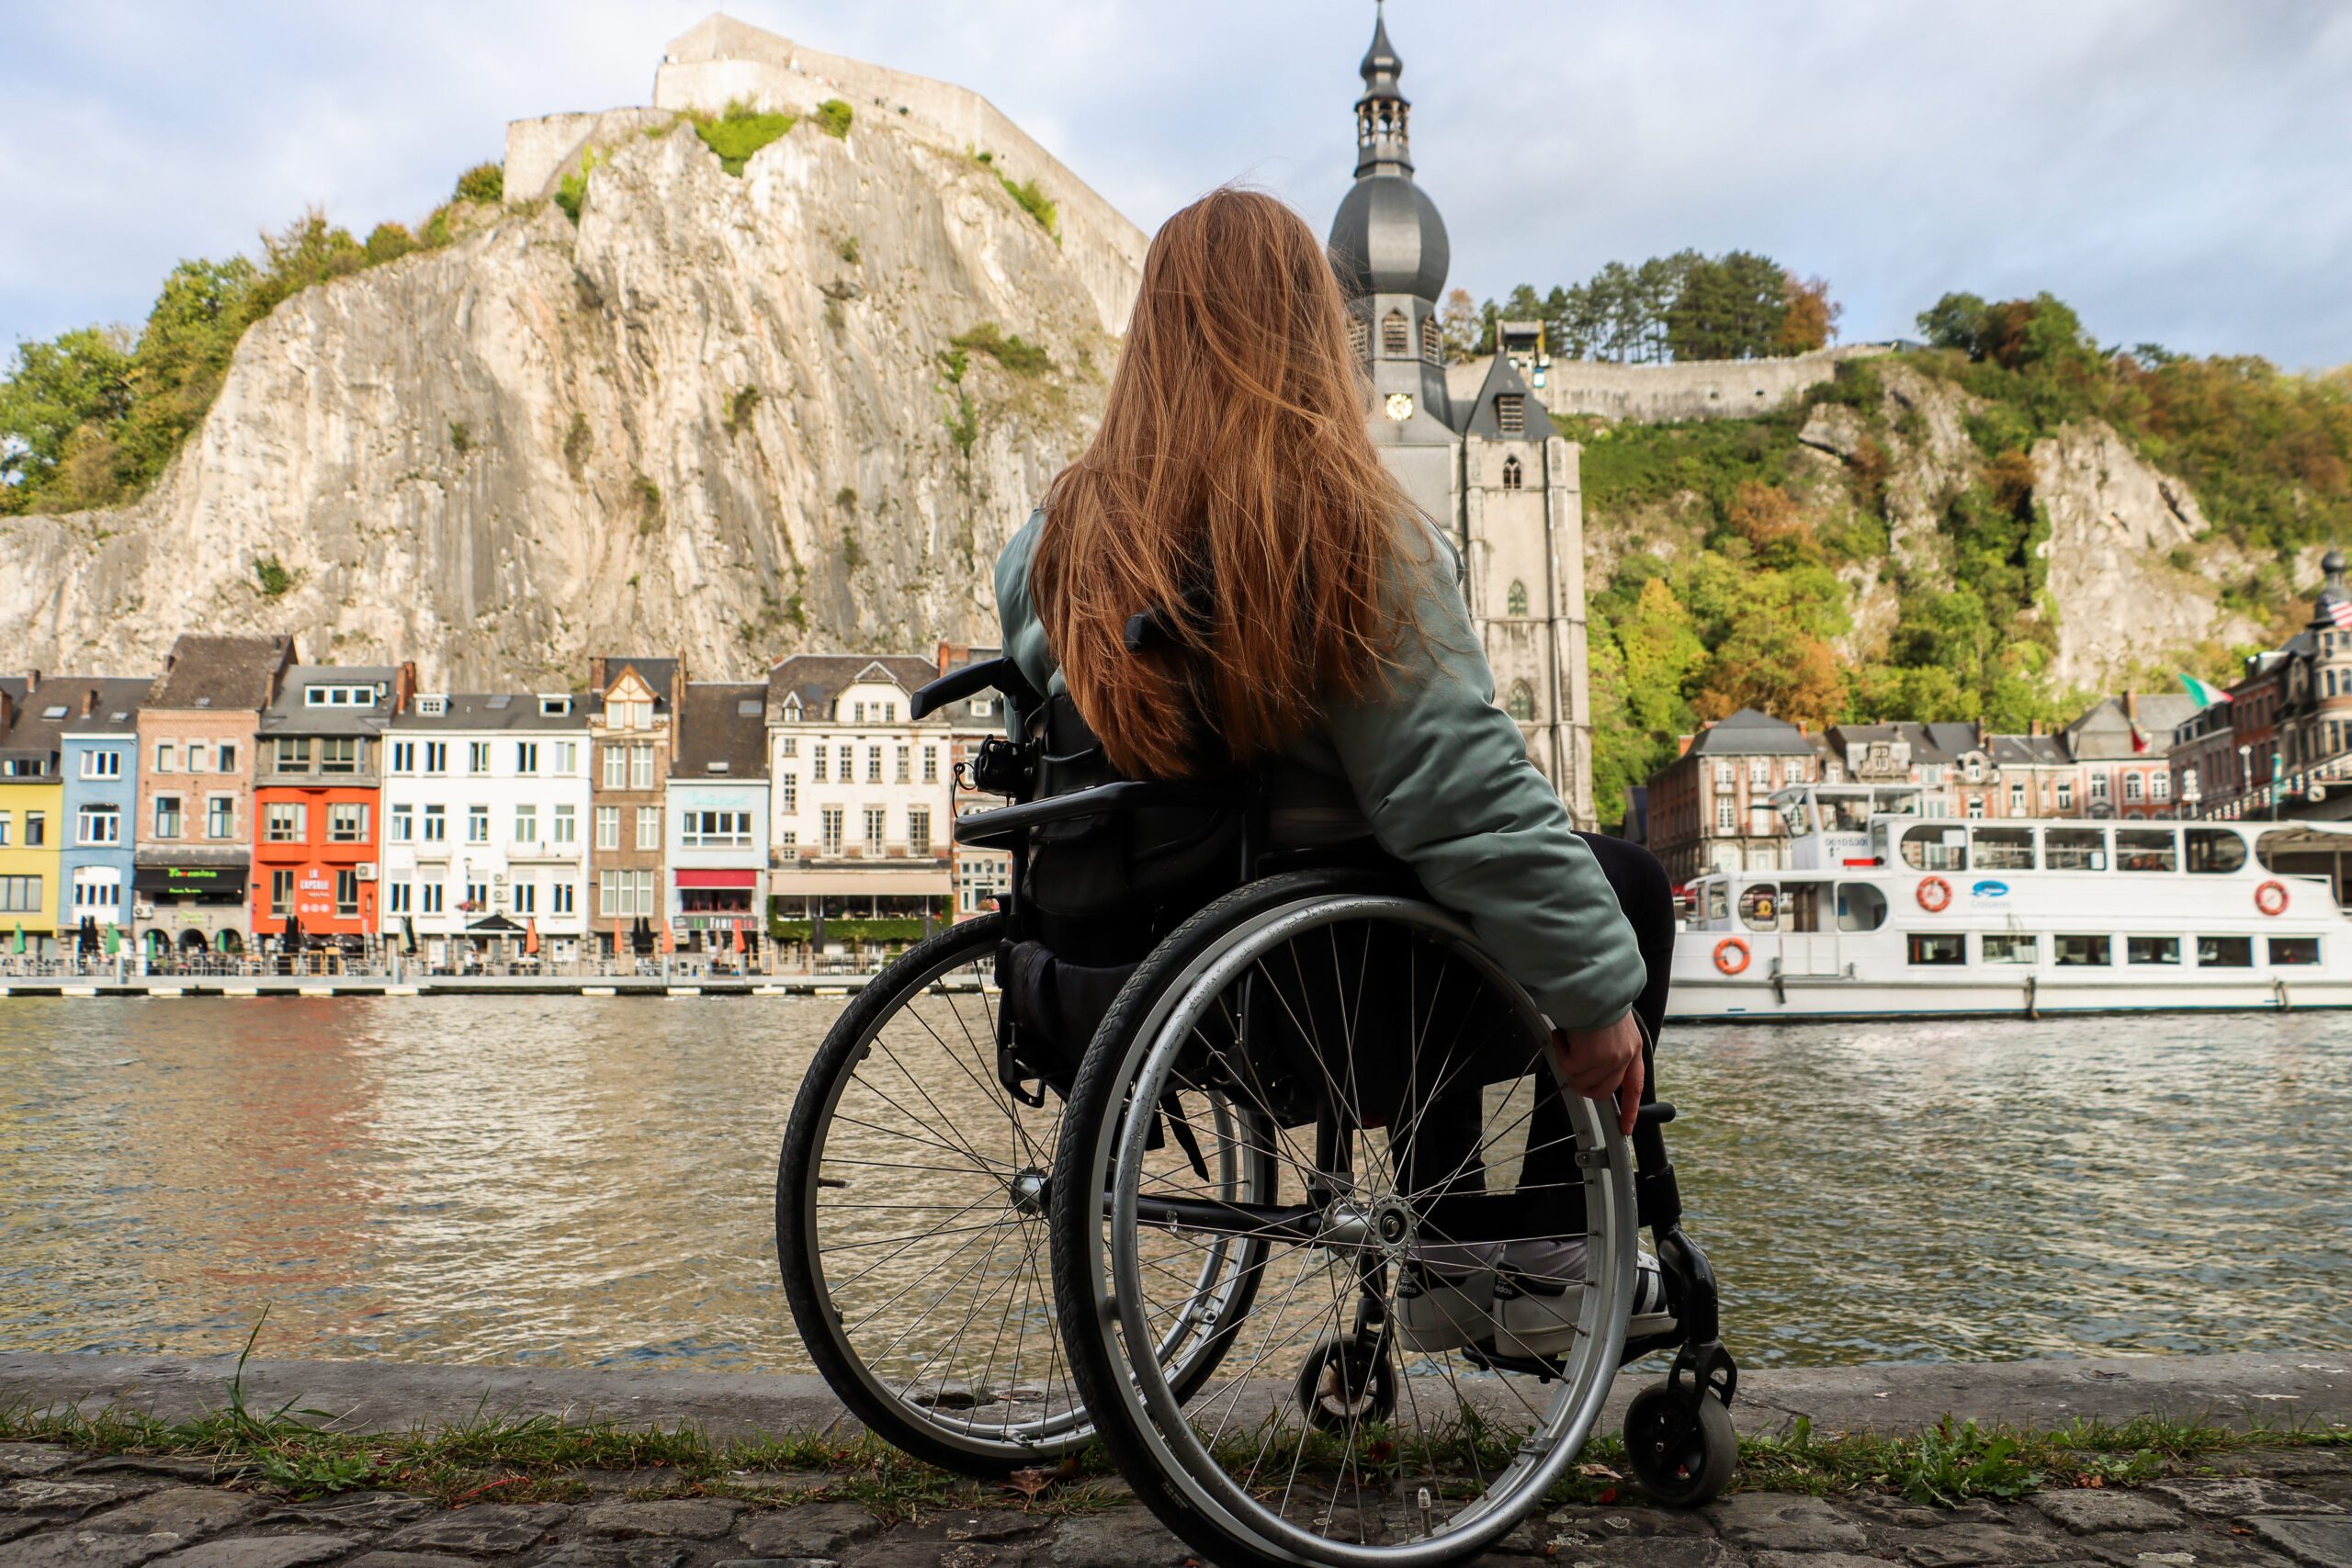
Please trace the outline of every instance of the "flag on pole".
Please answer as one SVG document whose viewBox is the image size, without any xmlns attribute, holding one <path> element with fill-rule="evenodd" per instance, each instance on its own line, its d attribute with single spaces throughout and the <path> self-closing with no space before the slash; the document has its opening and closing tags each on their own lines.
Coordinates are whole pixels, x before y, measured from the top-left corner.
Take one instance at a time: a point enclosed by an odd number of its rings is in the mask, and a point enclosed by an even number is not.
<svg viewBox="0 0 2352 1568">
<path fill-rule="evenodd" d="M 2339 628 L 2352 628 L 2352 600 L 2330 597 L 2323 601 L 2324 609 L 2335 626 Z"/>
<path fill-rule="evenodd" d="M 2196 702 L 2199 710 L 2222 703 L 2228 703 L 2233 700 L 2230 693 L 2195 677 L 2183 673 L 2178 678 L 2185 690 Z"/>
</svg>

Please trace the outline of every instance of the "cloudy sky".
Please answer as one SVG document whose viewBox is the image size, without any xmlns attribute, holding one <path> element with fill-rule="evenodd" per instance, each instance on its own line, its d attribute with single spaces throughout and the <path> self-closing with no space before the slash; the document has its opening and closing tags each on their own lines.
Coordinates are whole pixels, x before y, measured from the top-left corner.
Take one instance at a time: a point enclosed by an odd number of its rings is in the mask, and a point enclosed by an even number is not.
<svg viewBox="0 0 2352 1568">
<path fill-rule="evenodd" d="M 2075 305 L 2103 342 L 2262 354 L 2293 367 L 2352 362 L 2352 5 L 2336 0 L 1392 0 L 1391 34 L 1406 62 L 1419 174 L 1449 220 L 1457 283 L 1482 296 L 1579 279 L 1609 259 L 1746 246 L 1831 281 L 1849 340 L 1907 334 L 1914 313 L 1949 288 L 1999 297 L 2048 288 Z M 254 249 L 256 232 L 317 203 L 355 230 L 429 211 L 462 167 L 500 155 L 508 118 L 646 102 L 662 43 L 707 12 L 711 0 L 204 5 L 12 6 L 0 68 L 0 346 L 95 321 L 138 321 L 175 259 Z M 1369 0 L 731 0 L 730 13 L 811 44 L 978 88 L 1147 230 L 1191 195 L 1234 177 L 1275 189 L 1323 224 L 1350 175 L 1354 69 L 1371 28 Z"/>
</svg>

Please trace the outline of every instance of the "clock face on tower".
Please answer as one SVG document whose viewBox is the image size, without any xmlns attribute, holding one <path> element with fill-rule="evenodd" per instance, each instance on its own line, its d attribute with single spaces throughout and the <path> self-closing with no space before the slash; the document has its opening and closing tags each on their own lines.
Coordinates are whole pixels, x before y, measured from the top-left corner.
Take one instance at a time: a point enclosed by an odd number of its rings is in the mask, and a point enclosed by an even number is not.
<svg viewBox="0 0 2352 1568">
<path fill-rule="evenodd" d="M 1387 418 L 1393 422 L 1402 423 L 1411 418 L 1414 409 L 1414 400 L 1409 393 L 1399 391 L 1387 394 L 1385 408 Z"/>
</svg>

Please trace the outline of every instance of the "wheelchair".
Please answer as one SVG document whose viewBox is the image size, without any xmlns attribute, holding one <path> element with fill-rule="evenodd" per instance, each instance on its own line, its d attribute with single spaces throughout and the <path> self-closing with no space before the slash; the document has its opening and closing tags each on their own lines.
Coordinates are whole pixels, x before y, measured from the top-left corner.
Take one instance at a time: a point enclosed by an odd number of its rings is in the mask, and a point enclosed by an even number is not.
<svg viewBox="0 0 2352 1568">
<path fill-rule="evenodd" d="M 1002 908 L 914 947 L 860 993 L 818 1050 L 789 1116 L 777 1189 L 778 1253 L 792 1312 L 820 1371 L 868 1428 L 918 1457 L 982 1477 L 1052 1461 L 1098 1439 L 1145 1505 L 1207 1562 L 1410 1565 L 1460 1561 L 1493 1545 L 1559 1487 L 1597 1425 L 1620 1367 L 1657 1352 L 1672 1361 L 1625 1414 L 1626 1462 L 1643 1489 L 1666 1505 L 1697 1506 L 1731 1480 L 1737 1368 L 1720 1342 L 1715 1278 L 1688 1235 L 1662 1131 L 1675 1111 L 1647 1089 L 1630 1140 L 1602 1107 L 1560 1089 L 1535 1003 L 1401 867 L 1361 845 L 1310 852 L 1272 847 L 1259 789 L 1120 780 L 1093 754 L 1066 697 L 1045 698 L 1004 659 L 958 670 L 915 694 L 916 716 L 993 687 L 1029 739 L 984 742 L 970 782 L 1013 803 L 960 818 L 957 842 L 1010 851 L 1013 875 Z M 1655 1269 L 1665 1301 L 1634 1313 L 1643 1271 Z M 1483 1280 L 1495 1300 L 1464 1309 Z"/>
</svg>

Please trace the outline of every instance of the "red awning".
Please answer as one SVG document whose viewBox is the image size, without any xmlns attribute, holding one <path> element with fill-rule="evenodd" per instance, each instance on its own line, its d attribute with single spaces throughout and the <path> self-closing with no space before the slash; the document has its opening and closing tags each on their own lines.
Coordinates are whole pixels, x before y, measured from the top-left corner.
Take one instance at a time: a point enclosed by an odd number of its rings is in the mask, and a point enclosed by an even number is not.
<svg viewBox="0 0 2352 1568">
<path fill-rule="evenodd" d="M 680 889 L 752 888 L 756 887 L 757 871 L 749 869 L 678 869 L 674 874 L 674 886 Z"/>
</svg>

